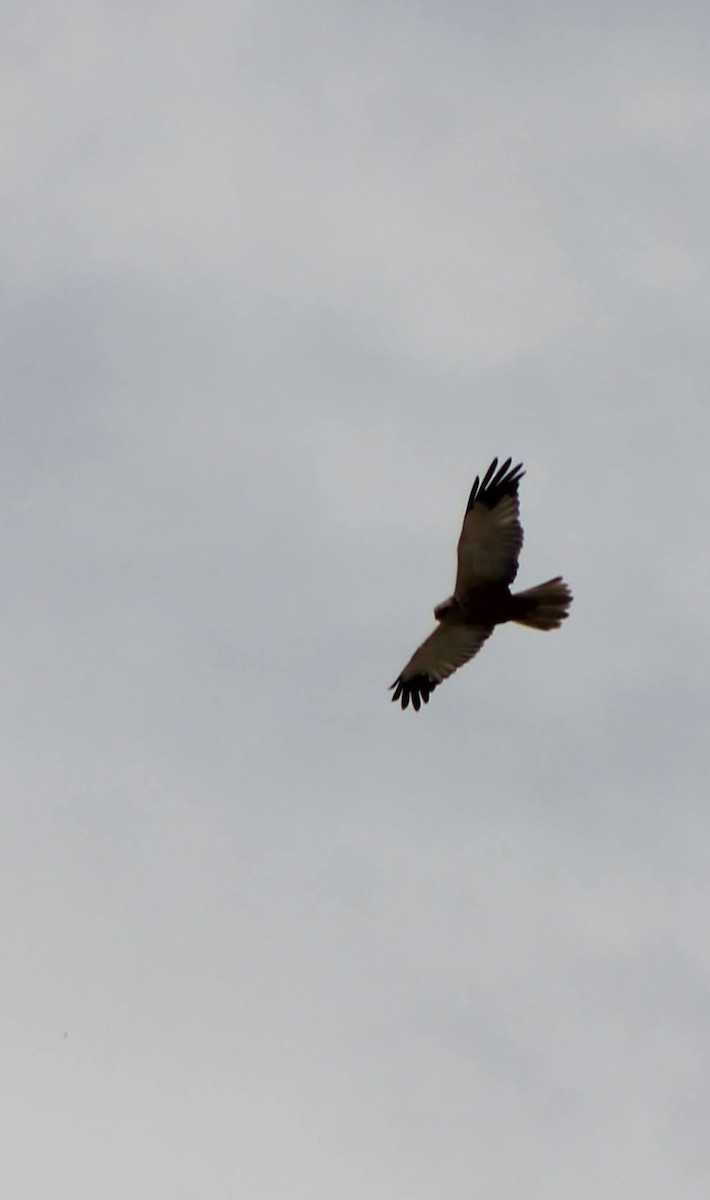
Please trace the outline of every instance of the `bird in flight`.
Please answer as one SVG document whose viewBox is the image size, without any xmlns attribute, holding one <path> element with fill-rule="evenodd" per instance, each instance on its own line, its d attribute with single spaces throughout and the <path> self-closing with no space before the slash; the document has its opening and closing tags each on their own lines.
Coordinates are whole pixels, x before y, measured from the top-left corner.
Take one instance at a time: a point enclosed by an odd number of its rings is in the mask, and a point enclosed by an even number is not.
<svg viewBox="0 0 710 1200">
<path fill-rule="evenodd" d="M 496 457 L 481 480 L 476 477 L 469 497 L 457 550 L 457 574 L 453 595 L 435 608 L 436 628 L 418 648 L 391 687 L 394 702 L 399 700 L 403 710 L 411 703 L 417 712 L 435 688 L 476 654 L 497 625 L 512 621 L 539 630 L 556 629 L 567 616 L 573 597 L 568 585 L 558 576 L 532 588 L 512 594 L 510 589 L 518 570 L 518 561 L 523 542 L 523 532 L 519 519 L 518 485 L 524 473 L 521 463 L 512 468 L 510 457 L 499 467 Z"/>
</svg>

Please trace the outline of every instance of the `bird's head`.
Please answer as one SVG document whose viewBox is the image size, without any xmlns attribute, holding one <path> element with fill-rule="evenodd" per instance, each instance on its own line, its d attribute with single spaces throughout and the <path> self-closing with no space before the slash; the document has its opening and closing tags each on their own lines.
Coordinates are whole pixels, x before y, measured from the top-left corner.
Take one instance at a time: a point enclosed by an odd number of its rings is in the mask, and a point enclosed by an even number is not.
<svg viewBox="0 0 710 1200">
<path fill-rule="evenodd" d="M 435 607 L 434 611 L 434 615 L 437 621 L 441 621 L 454 614 L 457 608 L 457 603 L 454 597 L 452 596 Z"/>
</svg>

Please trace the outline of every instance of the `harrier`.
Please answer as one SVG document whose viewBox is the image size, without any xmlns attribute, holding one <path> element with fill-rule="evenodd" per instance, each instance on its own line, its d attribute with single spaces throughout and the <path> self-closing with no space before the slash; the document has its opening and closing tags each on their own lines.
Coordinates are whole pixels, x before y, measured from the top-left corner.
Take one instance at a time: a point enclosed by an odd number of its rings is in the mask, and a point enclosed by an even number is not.
<svg viewBox="0 0 710 1200">
<path fill-rule="evenodd" d="M 512 621 L 540 630 L 556 629 L 566 617 L 573 598 L 570 589 L 560 576 L 527 590 L 512 594 L 510 588 L 517 574 L 519 556 L 523 542 L 523 531 L 519 521 L 518 485 L 524 474 L 521 463 L 512 468 L 510 457 L 499 468 L 497 457 L 490 465 L 481 482 L 476 476 L 468 501 L 458 545 L 457 576 L 453 595 L 433 609 L 438 626 L 419 647 L 393 684 L 393 701 L 401 701 L 402 709 L 406 709 L 410 701 L 417 712 L 437 686 L 476 654 L 497 625 Z"/>
</svg>

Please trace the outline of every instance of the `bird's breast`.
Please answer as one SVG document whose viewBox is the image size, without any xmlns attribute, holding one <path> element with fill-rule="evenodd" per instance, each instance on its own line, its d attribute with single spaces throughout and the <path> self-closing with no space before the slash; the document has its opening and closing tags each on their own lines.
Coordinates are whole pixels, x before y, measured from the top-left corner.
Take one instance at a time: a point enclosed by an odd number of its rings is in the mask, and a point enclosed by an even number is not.
<svg viewBox="0 0 710 1200">
<path fill-rule="evenodd" d="M 504 584 L 493 584 L 469 589 L 465 595 L 459 598 L 461 610 L 467 623 L 478 625 L 496 625 L 510 620 L 512 615 L 512 600 L 509 588 Z"/>
</svg>

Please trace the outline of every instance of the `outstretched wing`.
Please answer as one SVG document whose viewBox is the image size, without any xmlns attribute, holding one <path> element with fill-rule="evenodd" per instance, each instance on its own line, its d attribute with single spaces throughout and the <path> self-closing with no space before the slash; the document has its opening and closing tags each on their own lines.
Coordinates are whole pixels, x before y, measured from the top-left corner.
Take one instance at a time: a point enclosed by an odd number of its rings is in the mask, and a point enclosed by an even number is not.
<svg viewBox="0 0 710 1200">
<path fill-rule="evenodd" d="M 411 699 L 414 709 L 419 711 L 422 700 L 427 704 L 431 692 L 444 680 L 475 655 L 493 630 L 493 626 L 476 626 L 450 621 L 443 621 L 419 647 L 391 687 L 394 691 L 392 698 L 395 702 L 401 699 L 402 708 L 406 709 Z"/>
<path fill-rule="evenodd" d="M 499 469 L 497 457 L 491 464 L 481 481 L 476 477 L 469 499 L 458 545 L 458 568 L 454 594 L 459 598 L 475 588 L 492 584 L 511 584 L 517 574 L 519 554 L 523 543 L 523 532 L 519 519 L 518 484 L 523 474 L 522 463 L 511 468 L 511 458 L 507 459 Z"/>
</svg>

